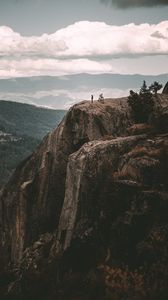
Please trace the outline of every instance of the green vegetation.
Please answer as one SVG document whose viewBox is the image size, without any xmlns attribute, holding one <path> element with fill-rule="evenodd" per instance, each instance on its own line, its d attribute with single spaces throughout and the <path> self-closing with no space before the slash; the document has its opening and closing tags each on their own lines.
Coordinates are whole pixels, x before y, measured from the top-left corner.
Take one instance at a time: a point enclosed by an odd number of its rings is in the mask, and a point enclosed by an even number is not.
<svg viewBox="0 0 168 300">
<path fill-rule="evenodd" d="M 142 87 L 140 89 L 140 94 L 142 94 L 150 92 L 149 88 L 148 88 L 145 80 L 144 79 Z"/>
<path fill-rule="evenodd" d="M 150 91 L 151 91 L 156 95 L 159 90 L 163 87 L 162 84 L 161 84 L 156 81 L 155 80 L 153 84 L 151 84 L 150 88 L 149 86 Z"/>
<path fill-rule="evenodd" d="M 55 128 L 62 119 L 65 114 L 65 110 L 56 110 L 46 109 L 30 105 L 19 103 L 7 101 L 0 101 L 0 127 L 4 128 L 6 132 L 8 132 L 18 136 L 26 135 L 31 137 L 42 138 L 47 132 L 51 131 L 51 129 Z"/>
<path fill-rule="evenodd" d="M 24 159 L 29 156 L 38 145 L 44 136 L 50 131 L 57 126 L 62 119 L 65 114 L 65 110 L 53 110 L 35 107 L 30 105 L 6 101 L 0 101 L 0 188 L 9 178 L 9 177 L 18 164 Z"/>
<path fill-rule="evenodd" d="M 149 118 L 149 115 L 153 112 L 154 102 L 152 95 L 150 92 L 142 93 L 138 94 L 131 90 L 130 92 L 130 96 L 128 98 L 128 105 L 129 105 L 131 109 L 131 113 L 135 123 L 143 123 L 148 122 Z"/>
<path fill-rule="evenodd" d="M 31 154 L 33 150 L 37 147 L 41 140 L 36 138 L 25 136 L 21 136 L 23 137 L 17 140 L 18 141 L 13 141 L 9 140 L 2 143 L 0 141 L 0 186 L 6 181 L 19 163 L 24 159 Z"/>
<path fill-rule="evenodd" d="M 139 93 L 137 93 L 131 90 L 128 99 L 128 104 L 131 109 L 131 113 L 135 123 L 148 123 L 150 117 L 154 111 L 155 101 L 153 94 L 154 93 L 156 97 L 158 90 L 162 89 L 162 85 L 156 81 L 148 87 L 147 86 L 145 81 L 143 81 L 143 84 L 141 88 Z"/>
</svg>

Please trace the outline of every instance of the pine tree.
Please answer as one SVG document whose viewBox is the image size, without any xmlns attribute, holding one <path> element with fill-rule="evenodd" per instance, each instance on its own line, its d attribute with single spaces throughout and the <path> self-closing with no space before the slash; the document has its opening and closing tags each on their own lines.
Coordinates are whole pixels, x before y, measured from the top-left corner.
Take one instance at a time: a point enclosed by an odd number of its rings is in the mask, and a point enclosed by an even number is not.
<svg viewBox="0 0 168 300">
<path fill-rule="evenodd" d="M 140 94 L 148 93 L 149 91 L 148 87 L 147 86 L 146 82 L 144 79 L 143 84 L 140 90 Z"/>
<path fill-rule="evenodd" d="M 150 87 L 149 86 L 150 91 L 151 91 L 156 95 L 158 91 L 162 88 L 162 84 L 158 83 L 160 82 L 154 81 L 153 85 L 152 83 Z"/>
</svg>

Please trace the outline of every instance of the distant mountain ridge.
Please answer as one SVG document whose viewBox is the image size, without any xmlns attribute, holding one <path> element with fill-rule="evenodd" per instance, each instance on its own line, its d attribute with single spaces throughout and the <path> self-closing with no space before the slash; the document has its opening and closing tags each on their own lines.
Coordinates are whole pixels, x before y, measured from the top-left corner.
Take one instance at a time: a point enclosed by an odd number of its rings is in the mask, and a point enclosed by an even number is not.
<svg viewBox="0 0 168 300">
<path fill-rule="evenodd" d="M 58 76 L 40 76 L 26 77 L 22 77 L 7 79 L 0 79 L 0 92 L 28 92 L 31 90 L 32 92 L 37 91 L 42 88 L 46 90 L 55 89 L 59 88 L 60 89 L 67 88 L 71 89 L 79 86 L 84 83 L 91 87 L 96 86 L 99 84 L 99 88 L 106 86 L 107 87 L 117 88 L 124 89 L 131 87 L 136 87 L 138 88 L 142 81 L 145 80 L 150 84 L 154 80 L 161 81 L 164 85 L 168 79 L 168 74 L 150 75 L 145 75 L 135 74 L 131 75 L 119 74 L 112 74 L 108 73 L 100 74 L 94 74 L 83 73 L 79 74 L 68 75 Z"/>
<path fill-rule="evenodd" d="M 129 92 L 129 89 L 139 89 L 145 79 L 148 85 L 155 81 L 161 82 L 164 86 L 168 80 L 168 74 L 163 74 L 155 76 L 138 75 L 138 74 L 131 75 L 109 74 L 82 74 L 67 75 L 65 76 L 44 76 L 30 77 L 6 79 L 0 79 L 0 99 L 9 100 L 25 103 L 34 104 L 38 106 L 46 106 L 57 109 L 68 108 L 78 101 L 89 99 L 91 94 L 93 94 L 95 100 L 101 92 L 106 98 L 113 97 L 113 98 L 127 96 Z"/>
<path fill-rule="evenodd" d="M 54 110 L 46 109 L 38 107 L 31 105 L 7 101 L 0 100 L 0 187 L 8 179 L 11 173 L 20 162 L 32 153 L 32 152 L 38 145 L 44 136 L 59 124 L 65 114 L 65 110 Z"/>
</svg>

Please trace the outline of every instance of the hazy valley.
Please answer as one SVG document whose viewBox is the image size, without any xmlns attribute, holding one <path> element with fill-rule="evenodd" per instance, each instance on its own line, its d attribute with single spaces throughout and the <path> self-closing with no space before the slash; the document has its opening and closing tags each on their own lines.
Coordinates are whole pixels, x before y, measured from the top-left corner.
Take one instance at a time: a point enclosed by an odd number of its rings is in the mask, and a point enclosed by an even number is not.
<svg viewBox="0 0 168 300">
<path fill-rule="evenodd" d="M 155 76 L 138 75 L 104 74 L 90 74 L 79 74 L 60 76 L 40 76 L 6 79 L 0 79 L 0 99 L 9 100 L 41 106 L 48 107 L 55 109 L 69 109 L 69 107 L 78 102 L 89 99 L 91 94 L 94 94 L 94 99 L 98 99 L 100 93 L 103 93 L 105 98 L 114 97 L 112 98 L 122 97 L 128 95 L 130 89 L 137 90 L 144 79 L 149 84 L 155 81 L 161 82 L 164 86 L 168 80 L 168 75 L 164 74 Z"/>
</svg>

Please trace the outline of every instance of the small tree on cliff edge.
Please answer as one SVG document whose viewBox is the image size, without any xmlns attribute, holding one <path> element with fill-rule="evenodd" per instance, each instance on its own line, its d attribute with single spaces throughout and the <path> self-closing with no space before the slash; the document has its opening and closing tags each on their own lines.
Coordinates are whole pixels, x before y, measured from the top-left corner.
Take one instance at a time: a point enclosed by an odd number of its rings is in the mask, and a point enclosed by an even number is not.
<svg viewBox="0 0 168 300">
<path fill-rule="evenodd" d="M 152 83 L 151 86 L 149 88 L 150 92 L 151 91 L 156 95 L 158 91 L 162 88 L 162 84 L 158 83 L 160 82 L 154 81 L 153 85 Z"/>
<path fill-rule="evenodd" d="M 150 92 L 149 88 L 148 88 L 145 80 L 144 79 L 143 84 L 140 90 L 140 94 L 144 94 Z"/>
</svg>

